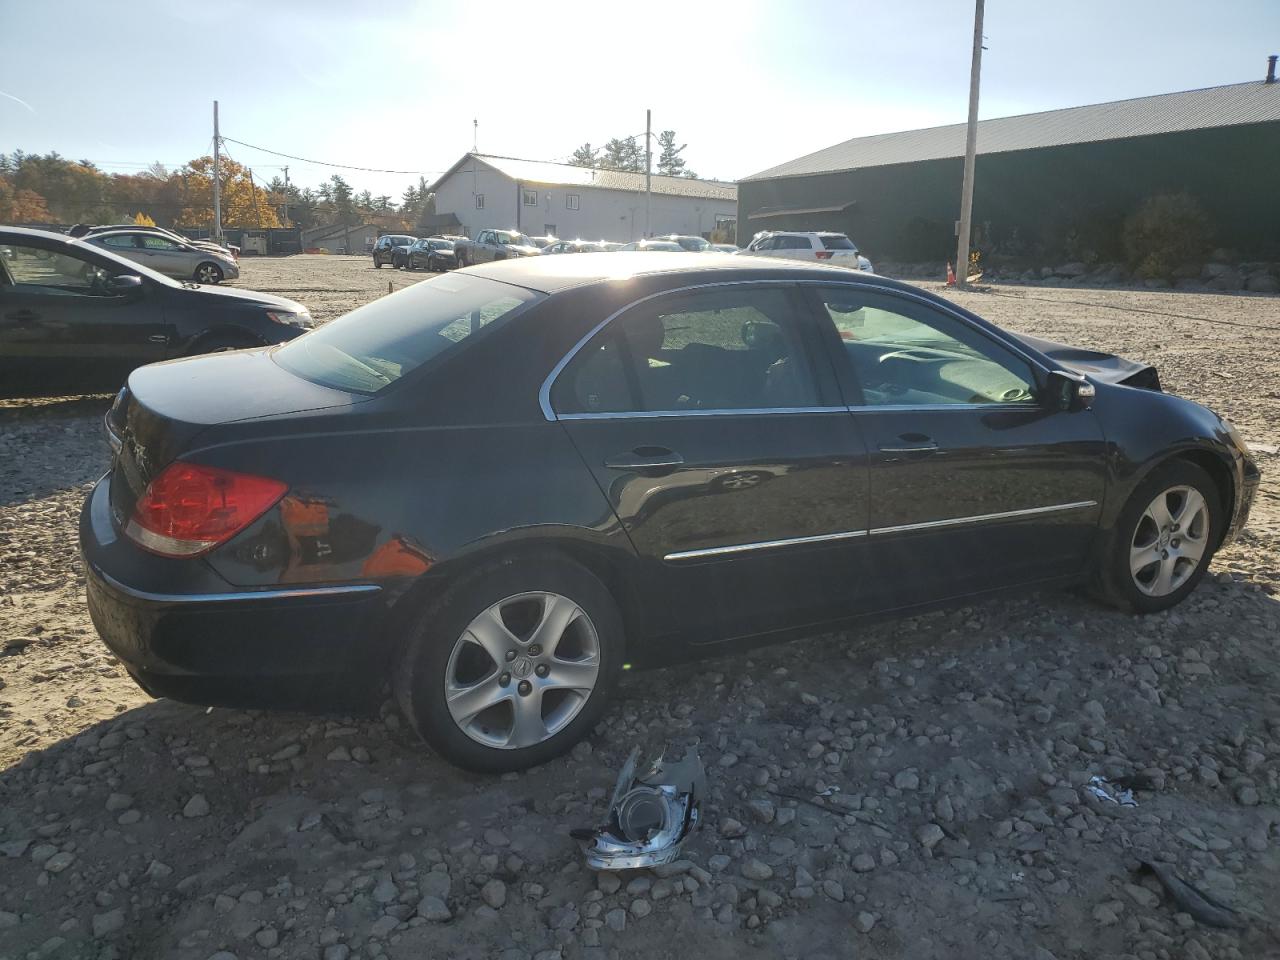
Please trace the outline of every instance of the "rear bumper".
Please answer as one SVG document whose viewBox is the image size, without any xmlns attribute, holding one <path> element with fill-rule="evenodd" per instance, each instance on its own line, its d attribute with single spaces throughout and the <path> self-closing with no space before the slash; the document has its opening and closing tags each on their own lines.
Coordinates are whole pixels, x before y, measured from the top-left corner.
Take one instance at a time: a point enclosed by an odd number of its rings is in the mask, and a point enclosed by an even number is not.
<svg viewBox="0 0 1280 960">
<path fill-rule="evenodd" d="M 201 560 L 171 560 L 150 555 L 114 532 L 109 513 L 109 477 L 104 477 L 95 487 L 82 512 L 79 537 L 85 565 L 89 613 L 102 640 L 147 693 L 203 705 L 319 710 L 362 709 L 378 702 L 385 661 L 377 639 L 381 635 L 386 610 L 381 588 L 370 583 L 238 591 L 226 584 Z"/>
</svg>

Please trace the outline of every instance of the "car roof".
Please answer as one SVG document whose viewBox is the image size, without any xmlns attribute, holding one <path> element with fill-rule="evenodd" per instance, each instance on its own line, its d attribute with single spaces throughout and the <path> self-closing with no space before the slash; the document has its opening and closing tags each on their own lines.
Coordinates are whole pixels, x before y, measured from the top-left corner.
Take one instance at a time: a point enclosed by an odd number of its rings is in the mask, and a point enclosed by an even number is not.
<svg viewBox="0 0 1280 960">
<path fill-rule="evenodd" d="M 572 257 L 525 257 L 494 262 L 468 268 L 465 272 L 549 294 L 593 283 L 618 282 L 661 274 L 682 277 L 690 285 L 706 282 L 723 282 L 737 279 L 786 281 L 793 280 L 818 280 L 852 282 L 865 281 L 868 275 L 839 266 L 799 261 L 778 261 L 762 257 L 744 257 L 727 253 L 649 252 L 621 251 L 604 253 L 587 253 Z M 910 288 L 876 276 L 876 283 Z"/>
</svg>

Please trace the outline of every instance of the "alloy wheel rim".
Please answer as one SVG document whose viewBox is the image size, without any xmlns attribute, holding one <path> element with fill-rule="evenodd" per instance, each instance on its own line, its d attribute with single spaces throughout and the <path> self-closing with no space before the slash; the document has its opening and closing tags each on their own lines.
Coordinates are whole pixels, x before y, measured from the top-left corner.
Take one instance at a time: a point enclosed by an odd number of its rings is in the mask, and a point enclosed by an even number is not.
<svg viewBox="0 0 1280 960">
<path fill-rule="evenodd" d="M 207 265 L 201 267 L 198 272 L 201 282 L 210 283 L 215 282 L 216 278 L 216 274 L 215 269 Z"/>
<path fill-rule="evenodd" d="M 588 701 L 599 678 L 601 656 L 598 633 L 589 617 L 573 600 L 556 593 L 539 591 L 517 594 L 499 601 L 476 616 L 453 645 L 445 672 L 444 696 L 453 721 L 469 738 L 485 746 L 502 749 L 520 749 L 534 746 L 558 734 L 579 714 Z"/>
<path fill-rule="evenodd" d="M 1153 499 L 1139 519 L 1130 546 L 1129 564 L 1133 581 L 1140 592 L 1149 597 L 1164 597 L 1181 588 L 1200 566 L 1208 546 L 1209 513 L 1207 504 L 1202 494 L 1192 486 L 1178 485 L 1164 490 Z"/>
</svg>

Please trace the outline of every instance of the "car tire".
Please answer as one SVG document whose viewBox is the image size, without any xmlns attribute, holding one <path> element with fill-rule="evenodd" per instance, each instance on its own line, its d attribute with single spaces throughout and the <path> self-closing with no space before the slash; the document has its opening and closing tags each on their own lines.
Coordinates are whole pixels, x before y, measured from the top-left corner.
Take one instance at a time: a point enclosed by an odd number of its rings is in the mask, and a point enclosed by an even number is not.
<svg viewBox="0 0 1280 960">
<path fill-rule="evenodd" d="M 491 563 L 464 577 L 429 603 L 411 627 L 391 681 L 399 707 L 421 738 L 450 763 L 474 772 L 499 773 L 529 768 L 565 753 L 592 729 L 606 707 L 624 660 L 624 631 L 618 608 L 605 585 L 585 568 L 564 557 L 552 554 Z M 553 626 L 569 615 L 568 625 L 556 639 L 556 652 L 570 654 L 564 660 L 544 650 L 539 660 L 534 633 L 551 610 Z M 458 694 L 474 689 L 490 706 L 467 721 Z M 494 630 L 494 611 L 503 619 L 489 640 L 506 651 L 499 660 L 473 639 L 478 629 Z M 583 685 L 592 665 L 596 668 L 588 689 L 556 689 L 555 680 Z M 518 727 L 516 708 L 523 703 L 525 724 Z M 529 742 L 516 746 L 502 745 L 523 739 Z"/>
<path fill-rule="evenodd" d="M 382 261 L 375 255 L 373 258 L 373 262 L 376 269 L 381 269 L 383 265 Z"/>
<path fill-rule="evenodd" d="M 1171 460 L 1156 468 L 1135 490 L 1124 507 L 1109 540 L 1094 593 L 1119 609 L 1141 614 L 1156 613 L 1175 606 L 1188 596 L 1203 578 L 1222 537 L 1226 515 L 1223 493 L 1205 470 L 1187 460 Z"/>
<path fill-rule="evenodd" d="M 198 265 L 193 273 L 193 280 L 198 283 L 209 284 L 216 284 L 221 283 L 224 278 L 223 269 L 216 264 L 211 262 L 203 262 Z"/>
</svg>

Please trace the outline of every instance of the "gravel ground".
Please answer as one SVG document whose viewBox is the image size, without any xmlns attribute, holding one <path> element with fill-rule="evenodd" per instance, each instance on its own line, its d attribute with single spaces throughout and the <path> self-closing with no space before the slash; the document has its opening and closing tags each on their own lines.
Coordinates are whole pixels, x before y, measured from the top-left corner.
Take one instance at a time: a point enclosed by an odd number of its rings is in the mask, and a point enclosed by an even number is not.
<svg viewBox="0 0 1280 960">
<path fill-rule="evenodd" d="M 1231 958 L 1280 956 L 1280 684 L 1275 667 L 1280 591 L 1280 362 L 1276 354 L 1280 299 L 1259 296 L 998 287 L 958 299 L 1007 327 L 1156 362 L 1166 387 L 1228 414 L 1260 449 L 1265 480 L 1249 531 L 1216 559 L 1211 578 L 1176 611 L 1139 620 L 1067 593 L 1002 600 L 680 668 L 629 675 L 600 729 L 570 757 L 530 772 L 491 780 L 458 773 L 418 746 L 389 705 L 378 718 L 325 718 L 201 709 L 142 696 L 96 639 L 85 609 L 74 531 L 81 500 L 108 459 L 99 424 L 106 398 L 0 403 L 0 957 L 192 958 L 537 957 L 740 957 Z M 566 832 L 601 820 L 612 777 L 632 744 L 697 743 L 710 773 L 705 825 L 676 864 L 657 872 L 592 875 Z M 294 296 L 322 320 L 419 278 L 352 258 L 246 260 L 241 285 Z M 1207 926 L 1138 869 L 1141 860 L 1163 863 L 1237 911 L 1232 929 Z M 1092 775 L 1139 778 L 1136 808 L 1103 802 L 1083 789 Z"/>
</svg>

